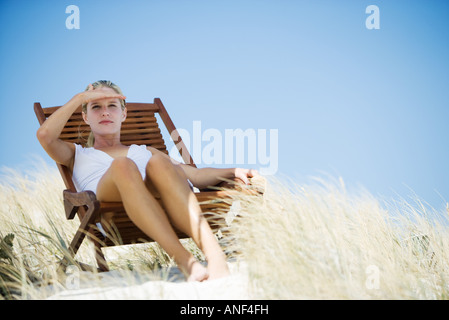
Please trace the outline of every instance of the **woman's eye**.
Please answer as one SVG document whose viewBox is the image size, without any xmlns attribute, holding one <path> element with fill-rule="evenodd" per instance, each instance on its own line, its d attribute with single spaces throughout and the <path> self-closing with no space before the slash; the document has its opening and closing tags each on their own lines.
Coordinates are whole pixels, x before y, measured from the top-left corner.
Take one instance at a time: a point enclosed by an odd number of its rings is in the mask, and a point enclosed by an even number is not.
<svg viewBox="0 0 449 320">
<path fill-rule="evenodd" d="M 94 105 L 93 107 L 92 105 L 92 109 L 97 109 L 100 107 L 98 105 Z"/>
</svg>

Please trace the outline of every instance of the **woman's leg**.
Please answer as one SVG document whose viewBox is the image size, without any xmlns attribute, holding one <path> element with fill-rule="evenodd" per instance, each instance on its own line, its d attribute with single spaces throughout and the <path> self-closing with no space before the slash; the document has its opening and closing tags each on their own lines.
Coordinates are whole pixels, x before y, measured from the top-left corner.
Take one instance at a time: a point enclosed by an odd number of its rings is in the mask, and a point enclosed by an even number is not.
<svg viewBox="0 0 449 320">
<path fill-rule="evenodd" d="M 191 190 L 188 184 L 187 179 L 181 167 L 173 164 L 169 158 L 162 154 L 154 154 L 150 160 L 146 169 L 147 176 L 146 183 L 148 188 L 157 190 L 162 200 L 164 206 L 172 223 L 180 230 L 192 237 L 192 238 L 205 255 L 208 262 L 209 279 L 222 277 L 229 274 L 226 258 L 213 233 L 206 219 L 203 217 L 202 212 L 195 195 Z"/>
<path fill-rule="evenodd" d="M 174 259 L 182 271 L 188 274 L 188 280 L 202 281 L 208 278 L 207 270 L 200 264 L 196 260 L 191 253 L 182 246 L 165 213 L 158 202 L 148 190 L 137 167 L 133 161 L 125 157 L 115 159 L 111 166 L 99 182 L 97 189 L 97 198 L 101 201 L 122 201 L 125 209 L 131 220 L 146 234 L 160 244 L 163 249 Z"/>
</svg>

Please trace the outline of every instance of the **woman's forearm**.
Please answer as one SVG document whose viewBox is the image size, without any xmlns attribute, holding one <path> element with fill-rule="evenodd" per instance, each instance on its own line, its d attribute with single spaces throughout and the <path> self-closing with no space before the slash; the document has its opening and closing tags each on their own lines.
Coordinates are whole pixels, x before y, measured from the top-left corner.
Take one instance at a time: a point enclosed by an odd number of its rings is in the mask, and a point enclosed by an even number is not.
<svg viewBox="0 0 449 320">
<path fill-rule="evenodd" d="M 233 179 L 235 176 L 235 168 L 224 168 L 226 169 L 218 168 L 202 168 L 197 170 L 193 178 L 192 182 L 194 186 L 200 189 L 216 185 L 221 182 L 225 179 Z"/>
<path fill-rule="evenodd" d="M 66 123 L 71 116 L 75 111 L 82 103 L 82 98 L 80 94 L 77 94 L 69 101 L 63 106 L 54 112 L 42 125 L 37 132 L 37 136 L 40 142 L 44 145 L 48 145 L 53 141 L 58 139 Z"/>
</svg>

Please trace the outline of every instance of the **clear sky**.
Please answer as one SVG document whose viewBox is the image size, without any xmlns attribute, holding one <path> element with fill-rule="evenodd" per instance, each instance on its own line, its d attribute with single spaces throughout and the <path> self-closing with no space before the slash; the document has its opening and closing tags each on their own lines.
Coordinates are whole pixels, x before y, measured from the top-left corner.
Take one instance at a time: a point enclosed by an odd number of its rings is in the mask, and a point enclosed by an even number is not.
<svg viewBox="0 0 449 320">
<path fill-rule="evenodd" d="M 376 196 L 396 197 L 396 193 L 406 198 L 412 191 L 434 206 L 441 209 L 449 198 L 449 18 L 449 1 L 425 0 L 356 0 L 336 1 L 326 0 L 152 1 L 37 1 L 11 0 L 0 2 L 0 104 L 2 113 L 0 166 L 22 169 L 34 161 L 31 155 L 37 155 L 52 163 L 39 144 L 35 136 L 38 124 L 33 111 L 33 103 L 38 100 L 45 106 L 61 105 L 96 79 L 111 79 L 122 88 L 129 102 L 151 102 L 155 96 L 161 98 L 177 127 L 187 130 L 193 140 L 195 121 L 201 121 L 200 132 L 219 133 L 224 139 L 226 129 L 265 130 L 268 145 L 270 128 L 277 131 L 277 175 L 288 175 L 301 182 L 325 172 L 337 177 L 341 176 L 349 187 L 363 186 Z M 370 4 L 379 7 L 380 29 L 368 29 L 364 23 L 370 15 L 364 11 Z M 80 29 L 68 29 L 66 8 L 69 4 L 79 7 Z M 234 165 L 261 168 L 262 160 L 258 157 L 255 165 L 247 159 Z"/>
</svg>

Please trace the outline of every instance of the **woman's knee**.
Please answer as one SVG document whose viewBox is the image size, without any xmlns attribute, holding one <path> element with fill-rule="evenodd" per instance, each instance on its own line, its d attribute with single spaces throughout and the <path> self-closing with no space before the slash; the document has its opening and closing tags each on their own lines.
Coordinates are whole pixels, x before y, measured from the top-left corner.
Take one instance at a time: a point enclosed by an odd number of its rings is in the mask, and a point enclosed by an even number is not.
<svg viewBox="0 0 449 320">
<path fill-rule="evenodd" d="M 138 173 L 140 174 L 138 169 L 137 166 L 134 161 L 126 157 L 120 157 L 114 159 L 111 164 L 110 169 L 112 172 L 113 176 L 117 178 L 121 178 Z"/>
<path fill-rule="evenodd" d="M 174 165 L 173 164 L 169 158 L 162 154 L 154 154 L 150 159 L 147 164 L 146 169 L 147 174 L 158 173 L 162 171 L 166 171 L 168 169 L 172 169 Z"/>
<path fill-rule="evenodd" d="M 157 154 L 152 156 L 149 161 L 146 168 L 146 172 L 147 176 L 151 179 L 156 179 L 161 176 L 165 177 L 172 175 L 177 175 L 183 178 L 187 179 L 184 170 L 178 165 L 173 163 L 170 158 L 162 154 Z"/>
</svg>

